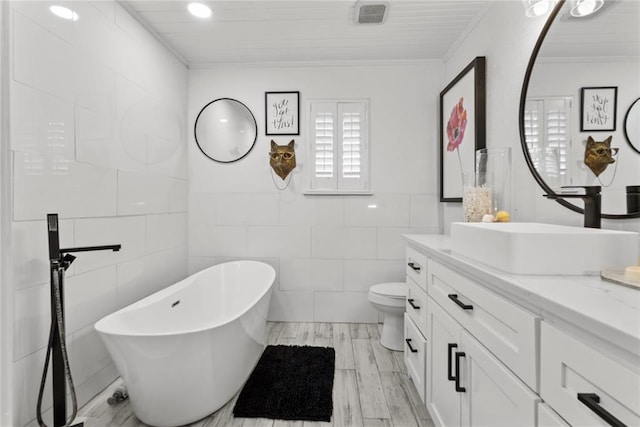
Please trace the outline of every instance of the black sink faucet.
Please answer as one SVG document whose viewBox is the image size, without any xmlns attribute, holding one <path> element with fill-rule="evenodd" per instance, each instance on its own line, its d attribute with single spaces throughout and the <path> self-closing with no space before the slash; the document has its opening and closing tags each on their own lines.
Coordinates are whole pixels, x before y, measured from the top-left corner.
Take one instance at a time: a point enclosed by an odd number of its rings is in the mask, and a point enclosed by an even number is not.
<svg viewBox="0 0 640 427">
<path fill-rule="evenodd" d="M 601 186 L 564 186 L 560 188 L 581 188 L 585 190 L 585 194 L 544 194 L 544 197 L 551 199 L 581 198 L 584 202 L 584 227 L 591 228 L 601 228 Z"/>
</svg>

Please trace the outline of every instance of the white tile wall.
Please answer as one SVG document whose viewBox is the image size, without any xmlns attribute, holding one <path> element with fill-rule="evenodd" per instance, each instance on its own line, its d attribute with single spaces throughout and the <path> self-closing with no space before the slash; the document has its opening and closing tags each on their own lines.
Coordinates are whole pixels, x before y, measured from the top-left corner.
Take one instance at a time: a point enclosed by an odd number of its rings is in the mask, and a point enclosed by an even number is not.
<svg viewBox="0 0 640 427">
<path fill-rule="evenodd" d="M 405 282 L 405 267 L 403 262 L 384 260 L 346 260 L 344 263 L 344 291 L 368 292 L 370 287 L 375 284 L 387 282 Z"/>
<path fill-rule="evenodd" d="M 46 213 L 59 213 L 61 218 L 112 216 L 116 214 L 117 187 L 116 182 L 117 175 L 115 169 L 97 167 L 67 159 L 54 153 L 49 154 L 14 152 L 14 220 L 38 220 L 46 218 Z"/>
<path fill-rule="evenodd" d="M 65 303 L 66 311 L 65 316 L 67 333 L 72 333 L 94 323 L 103 317 L 115 311 L 117 307 L 117 297 L 116 266 L 105 267 L 105 268 L 75 275 L 65 280 Z"/>
<path fill-rule="evenodd" d="M 10 99 L 12 116 L 11 137 L 11 150 L 44 155 L 54 155 L 67 159 L 73 159 L 75 131 L 74 126 L 74 107 L 72 103 L 13 80 L 10 91 L 12 95 Z"/>
<path fill-rule="evenodd" d="M 345 202 L 343 197 L 335 196 L 325 196 L 321 197 L 305 196 L 301 194 L 280 193 L 280 224 L 291 226 L 300 225 L 312 225 L 339 226 L 345 224 L 344 206 Z"/>
<path fill-rule="evenodd" d="M 325 292 L 317 291 L 314 296 L 314 318 L 320 322 L 354 322 L 378 323 L 378 312 L 368 301 L 366 292 Z"/>
<path fill-rule="evenodd" d="M 287 321 L 291 322 L 302 321 L 308 321 L 312 316 L 314 305 L 314 291 L 283 291 L 275 289 L 272 294 L 269 312 L 269 318 L 274 321 Z"/>
<path fill-rule="evenodd" d="M 407 234 L 419 234 L 438 233 L 438 227 L 410 228 L 386 227 L 377 229 L 377 237 L 376 258 L 383 260 L 404 260 L 407 242 L 403 236 Z"/>
<path fill-rule="evenodd" d="M 105 346 L 92 324 L 75 332 L 72 339 L 73 344 L 70 348 L 68 353 L 70 366 L 73 367 L 73 375 L 74 383 L 80 385 L 112 363 L 112 361 Z"/>
<path fill-rule="evenodd" d="M 47 225 L 45 219 L 41 221 L 25 221 L 12 223 L 12 256 L 14 260 L 21 260 L 14 264 L 13 272 L 14 288 L 19 289 L 49 281 L 48 246 Z M 73 220 L 59 220 L 60 242 L 62 247 L 73 247 L 74 224 Z M 74 265 L 69 272 L 73 273 Z"/>
<path fill-rule="evenodd" d="M 186 158 L 187 69 L 115 1 L 98 2 L 84 1 L 67 2 L 80 16 L 76 22 L 60 20 L 47 10 L 53 2 L 11 2 L 10 144 L 13 163 L 12 279 L 14 308 L 14 347 L 13 426 L 32 425 L 50 320 L 49 276 L 46 213 L 60 214 L 61 247 L 122 244 L 121 252 L 77 253 L 73 266 L 66 272 L 65 289 L 67 340 L 80 405 L 89 400 L 118 375 L 93 325 L 101 317 L 184 278 L 187 273 L 187 226 L 188 188 Z M 45 391 L 45 409 L 48 414 L 51 403 L 50 381 Z"/>
<path fill-rule="evenodd" d="M 74 69 L 77 58 L 72 44 L 56 36 L 52 36 L 49 31 L 15 10 L 12 16 L 13 29 L 11 42 L 13 46 L 13 79 L 18 82 L 36 88 L 67 101 L 73 101 L 73 83 L 74 73 L 69 71 Z M 41 2 L 40 8 L 48 6 Z"/>
<path fill-rule="evenodd" d="M 376 227 L 340 227 L 314 226 L 312 229 L 312 257 L 317 258 L 356 259 L 376 259 Z"/>
<path fill-rule="evenodd" d="M 151 215 L 147 216 L 146 233 L 147 240 L 146 249 L 147 253 L 152 253 L 173 248 L 177 246 L 185 246 L 187 243 L 187 215 L 184 213 L 178 213 L 176 214 L 165 214 Z"/>
<path fill-rule="evenodd" d="M 300 258 L 311 257 L 311 227 L 299 226 L 261 226 L 255 227 L 253 226 L 248 228 L 248 243 L 247 254 L 251 257 L 268 257 L 279 256 L 285 258 Z"/>
<path fill-rule="evenodd" d="M 15 292 L 14 303 L 14 360 L 18 360 L 42 348 L 48 339 L 51 315 L 50 306 L 50 285 L 47 283 L 42 285 L 32 286 Z"/>
<path fill-rule="evenodd" d="M 345 212 L 345 225 L 352 226 L 404 227 L 409 227 L 411 211 L 411 199 L 410 195 L 397 194 L 375 194 L 371 197 L 353 198 L 346 201 Z"/>
<path fill-rule="evenodd" d="M 217 194 L 217 219 L 216 223 L 220 225 L 277 225 L 279 218 L 279 198 L 277 194 L 253 194 L 241 193 L 237 194 L 227 193 Z"/>
<path fill-rule="evenodd" d="M 280 264 L 280 290 L 323 290 L 342 291 L 344 279 L 343 264 L 343 260 L 315 259 L 296 259 L 281 259 Z"/>
<path fill-rule="evenodd" d="M 13 400 L 14 404 L 13 411 L 13 417 L 16 422 L 12 425 L 24 425 L 35 417 L 34 409 L 37 405 L 38 392 L 45 358 L 46 350 L 42 349 L 27 356 L 19 359 L 15 361 L 13 366 L 14 386 Z M 45 387 L 43 395 L 43 401 L 42 405 L 43 409 L 51 408 L 52 402 L 52 394 L 51 387 Z M 51 385 L 51 370 L 49 370 L 46 382 Z M 72 345 L 72 340 L 68 338 L 67 343 L 68 347 Z M 45 423 L 51 424 L 51 418 L 45 419 Z"/>
<path fill-rule="evenodd" d="M 189 228 L 189 239 L 190 255 L 201 256 L 228 257 L 246 256 L 248 247 L 247 238 L 248 232 L 247 227 L 239 226 L 198 226 L 196 225 Z"/>
</svg>

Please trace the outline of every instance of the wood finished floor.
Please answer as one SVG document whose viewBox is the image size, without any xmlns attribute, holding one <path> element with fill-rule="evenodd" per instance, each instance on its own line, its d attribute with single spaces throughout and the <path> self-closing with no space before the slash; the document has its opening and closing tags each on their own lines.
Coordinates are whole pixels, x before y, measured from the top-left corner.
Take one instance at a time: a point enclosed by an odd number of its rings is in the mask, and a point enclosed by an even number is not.
<svg viewBox="0 0 640 427">
<path fill-rule="evenodd" d="M 275 420 L 260 418 L 234 418 L 232 412 L 237 396 L 212 415 L 189 426 L 196 427 L 230 426 L 235 427 L 312 427 L 339 426 L 430 427 L 434 425 L 413 384 L 407 374 L 402 352 L 394 352 L 382 347 L 379 341 L 381 325 L 371 324 L 297 323 L 268 322 L 268 344 L 329 346 L 335 348 L 336 356 L 333 395 L 333 412 L 331 423 Z M 120 426 L 125 427 L 138 427 L 147 425 L 136 419 L 127 400 L 111 407 L 105 402 L 121 382 L 119 379 L 79 410 L 78 421 L 84 421 L 86 427 Z"/>
</svg>

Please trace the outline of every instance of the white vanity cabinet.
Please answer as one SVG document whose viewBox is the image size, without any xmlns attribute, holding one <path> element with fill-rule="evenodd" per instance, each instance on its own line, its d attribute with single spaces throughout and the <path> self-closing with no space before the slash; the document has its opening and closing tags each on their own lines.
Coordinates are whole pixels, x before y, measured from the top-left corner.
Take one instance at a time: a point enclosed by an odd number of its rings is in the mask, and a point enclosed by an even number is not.
<svg viewBox="0 0 640 427">
<path fill-rule="evenodd" d="M 538 427 L 597 426 L 640 426 L 640 291 L 602 281 L 598 276 L 514 275 L 451 253 L 450 237 L 440 235 L 408 235 L 407 262 L 420 263 L 420 271 L 407 270 L 410 294 L 425 298 L 426 318 L 406 307 L 407 336 L 424 338 L 425 353 L 419 362 L 408 362 L 420 366 L 424 360 L 424 375 L 417 369 L 409 369 L 411 375 L 424 382 L 426 406 L 437 426 L 534 426 Z"/>
<path fill-rule="evenodd" d="M 536 418 L 536 407 L 539 397 L 531 390 L 509 369 L 467 330 L 452 314 L 457 309 L 464 309 L 455 302 L 455 307 L 443 306 L 429 293 L 427 313 L 428 319 L 427 350 L 429 363 L 427 369 L 427 407 L 437 425 L 446 426 L 534 426 Z M 429 260 L 428 266 L 429 276 L 429 292 L 435 275 L 437 281 L 447 269 Z M 463 303 L 467 310 L 473 310 L 470 304 Z M 465 298 L 459 294 L 460 299 Z"/>
<path fill-rule="evenodd" d="M 595 349 L 589 347 L 579 340 L 557 329 L 546 322 L 542 322 L 541 333 L 541 397 L 562 417 L 571 425 L 606 426 L 640 426 L 640 374 L 601 353 Z"/>
<path fill-rule="evenodd" d="M 524 381 L 531 389 L 536 390 L 536 338 L 539 319 L 535 316 L 502 297 L 488 290 L 481 285 L 436 261 L 428 260 L 428 295 L 449 313 L 457 321 Z"/>
<path fill-rule="evenodd" d="M 425 395 L 427 353 L 426 342 L 427 308 L 426 284 L 427 280 L 427 256 L 409 247 L 406 252 L 406 273 L 407 293 L 405 319 L 405 340 L 404 357 L 407 368 L 408 374 L 413 381 L 419 395 L 424 403 Z"/>
</svg>

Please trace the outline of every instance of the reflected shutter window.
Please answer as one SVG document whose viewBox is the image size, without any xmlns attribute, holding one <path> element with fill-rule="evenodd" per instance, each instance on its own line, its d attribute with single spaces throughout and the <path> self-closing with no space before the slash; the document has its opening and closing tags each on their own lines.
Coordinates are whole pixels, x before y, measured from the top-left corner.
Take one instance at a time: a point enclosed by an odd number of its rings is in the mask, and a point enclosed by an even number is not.
<svg viewBox="0 0 640 427">
<path fill-rule="evenodd" d="M 539 118 L 542 113 L 542 101 L 538 100 L 528 100 L 526 104 L 524 120 L 524 127 L 525 139 L 530 152 L 532 152 L 534 148 L 540 148 L 540 127 L 541 127 Z"/>
<path fill-rule="evenodd" d="M 567 175 L 567 159 L 570 142 L 570 138 L 568 132 L 569 113 L 571 104 L 569 99 L 550 99 L 545 101 L 546 135 L 547 146 L 557 149 L 559 156 L 559 172 L 561 176 Z"/>
<path fill-rule="evenodd" d="M 535 168 L 545 179 L 549 180 L 548 184 L 565 185 L 569 180 L 569 170 L 568 155 L 571 145 L 570 125 L 572 98 L 564 97 L 550 97 L 548 98 L 536 98 L 528 99 L 525 107 L 524 124 L 525 141 Z M 546 149 L 553 149 L 557 155 L 557 162 L 550 156 L 543 155 Z"/>
</svg>

